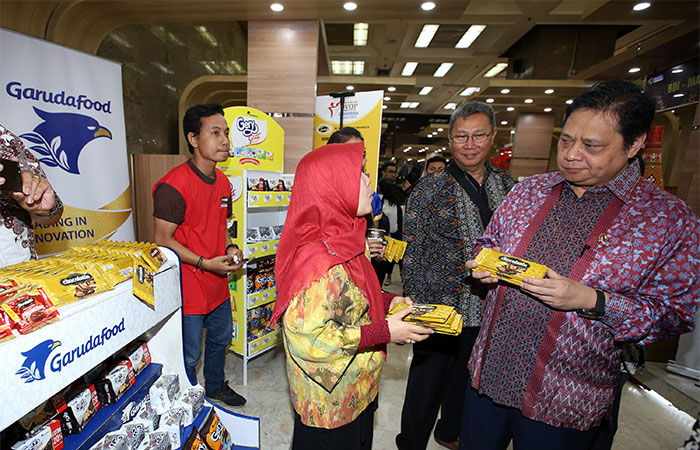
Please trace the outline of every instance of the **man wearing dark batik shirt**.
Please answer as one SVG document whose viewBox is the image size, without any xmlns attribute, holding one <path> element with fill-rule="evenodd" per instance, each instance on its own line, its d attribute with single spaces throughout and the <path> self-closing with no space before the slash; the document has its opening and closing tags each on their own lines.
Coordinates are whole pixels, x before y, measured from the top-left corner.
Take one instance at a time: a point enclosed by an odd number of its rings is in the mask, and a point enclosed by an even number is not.
<svg viewBox="0 0 700 450">
<path fill-rule="evenodd" d="M 470 278 L 464 262 L 471 258 L 474 239 L 482 234 L 492 214 L 515 183 L 506 171 L 491 167 L 486 160 L 493 145 L 496 132 L 494 111 L 489 105 L 479 102 L 469 102 L 462 105 L 452 114 L 448 130 L 452 155 L 451 163 L 441 172 L 421 179 L 410 196 L 404 220 L 404 238 L 407 242 L 403 271 L 404 291 L 416 303 L 442 304 L 455 307 L 463 319 L 464 327 L 459 336 L 433 335 L 428 339 L 413 346 L 413 357 L 408 379 L 401 420 L 401 433 L 395 438 L 399 450 L 425 449 L 439 411 L 440 415 L 434 434 L 437 442 L 449 448 L 456 448 L 460 429 L 464 394 L 467 387 L 466 376 L 467 362 L 481 323 L 481 313 L 485 288 Z"/>
<path fill-rule="evenodd" d="M 700 289 L 700 220 L 685 203 L 641 178 L 635 156 L 643 148 L 654 114 L 654 105 L 633 82 L 611 81 L 596 84 L 574 100 L 568 108 L 558 147 L 558 172 L 534 176 L 518 184 L 505 199 L 475 247 L 475 255 L 483 246 L 548 266 L 546 279 L 525 278 L 519 288 L 490 277 L 488 272 L 472 272 L 473 277 L 492 286 L 484 305 L 482 327 L 469 363 L 471 386 L 466 395 L 460 443 L 464 448 L 505 449 L 512 439 L 516 448 L 559 449 L 588 449 L 602 420 L 609 414 L 620 372 L 620 358 L 622 343 L 649 344 L 693 329 Z M 468 261 L 467 267 L 475 269 L 476 261 Z"/>
</svg>

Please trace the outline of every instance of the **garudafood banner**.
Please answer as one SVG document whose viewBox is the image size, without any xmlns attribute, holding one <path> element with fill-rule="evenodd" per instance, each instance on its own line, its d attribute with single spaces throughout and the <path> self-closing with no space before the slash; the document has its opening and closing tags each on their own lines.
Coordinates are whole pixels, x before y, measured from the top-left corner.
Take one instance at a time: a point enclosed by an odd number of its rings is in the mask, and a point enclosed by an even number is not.
<svg viewBox="0 0 700 450">
<path fill-rule="evenodd" d="M 65 210 L 60 222 L 51 226 L 36 226 L 36 246 L 39 254 L 51 254 L 63 251 L 73 246 L 86 244 L 104 239 L 134 240 L 128 171 L 122 91 L 121 68 L 119 64 L 48 42 L 4 29 L 0 30 L 0 123 L 22 139 L 25 145 L 37 158 L 52 185 L 64 202 Z"/>
<path fill-rule="evenodd" d="M 383 91 L 370 91 L 366 92 L 356 92 L 354 96 L 345 98 L 343 117 L 343 126 L 349 126 L 358 129 L 363 136 L 365 142 L 367 162 L 366 171 L 370 176 L 372 187 L 376 189 L 382 112 L 383 96 Z M 339 129 L 340 119 L 340 99 L 329 96 L 320 96 L 316 98 L 315 113 L 314 149 L 326 144 L 332 133 Z"/>
</svg>

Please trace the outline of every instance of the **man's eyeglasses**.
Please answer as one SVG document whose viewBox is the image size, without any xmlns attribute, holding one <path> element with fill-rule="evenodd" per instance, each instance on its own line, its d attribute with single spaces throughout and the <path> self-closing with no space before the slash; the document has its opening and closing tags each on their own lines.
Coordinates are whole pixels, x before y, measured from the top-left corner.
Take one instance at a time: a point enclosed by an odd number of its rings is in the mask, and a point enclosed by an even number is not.
<svg viewBox="0 0 700 450">
<path fill-rule="evenodd" d="M 493 131 L 487 134 L 485 133 L 479 133 L 471 135 L 459 134 L 452 136 L 452 140 L 456 143 L 461 144 L 465 143 L 471 138 L 475 145 L 479 145 L 484 144 L 493 133 Z"/>
</svg>

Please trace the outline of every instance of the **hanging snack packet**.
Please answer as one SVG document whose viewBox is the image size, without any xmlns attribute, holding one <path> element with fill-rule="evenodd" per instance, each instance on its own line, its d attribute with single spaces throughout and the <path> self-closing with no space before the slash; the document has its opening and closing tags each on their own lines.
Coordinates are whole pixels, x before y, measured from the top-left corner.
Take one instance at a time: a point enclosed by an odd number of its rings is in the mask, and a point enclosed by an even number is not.
<svg viewBox="0 0 700 450">
<path fill-rule="evenodd" d="M 64 435 L 80 433 L 84 427 L 92 418 L 101 407 L 93 385 L 76 392 L 67 402 L 67 407 L 58 415 L 61 422 L 61 427 Z"/>
<path fill-rule="evenodd" d="M 154 300 L 154 272 L 145 264 L 137 262 L 135 266 L 133 277 L 132 294 L 152 309 L 155 309 Z"/>
</svg>

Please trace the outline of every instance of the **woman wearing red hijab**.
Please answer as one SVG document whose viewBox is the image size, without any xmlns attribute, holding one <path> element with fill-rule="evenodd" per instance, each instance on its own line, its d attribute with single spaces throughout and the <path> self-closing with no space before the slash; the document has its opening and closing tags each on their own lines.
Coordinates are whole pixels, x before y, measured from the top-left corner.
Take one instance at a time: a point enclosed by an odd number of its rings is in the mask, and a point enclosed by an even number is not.
<svg viewBox="0 0 700 450">
<path fill-rule="evenodd" d="M 307 154 L 297 166 L 292 198 L 278 249 L 275 272 L 278 294 L 272 318 L 272 324 L 282 317 L 288 377 L 295 416 L 292 449 L 370 449 L 380 374 L 385 355 L 385 343 L 409 343 L 424 340 L 433 331 L 401 321 L 411 307 L 386 319 L 390 304 L 400 301 L 410 303 L 410 299 L 382 293 L 368 255 L 365 238 L 366 222 L 362 217 L 371 212 L 372 191 L 368 179 L 362 172 L 364 143 L 326 145 Z"/>
</svg>

